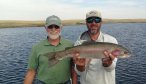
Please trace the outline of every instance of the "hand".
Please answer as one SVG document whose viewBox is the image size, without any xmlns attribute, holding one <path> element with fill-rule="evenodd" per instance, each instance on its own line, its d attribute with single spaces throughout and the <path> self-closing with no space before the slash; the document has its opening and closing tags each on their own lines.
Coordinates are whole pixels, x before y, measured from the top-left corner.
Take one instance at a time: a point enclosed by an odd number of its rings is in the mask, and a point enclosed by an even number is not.
<svg viewBox="0 0 146 84">
<path fill-rule="evenodd" d="M 75 64 L 79 66 L 85 66 L 85 63 L 86 59 L 85 58 L 81 58 L 79 57 L 79 53 L 74 53 L 73 56 L 74 54 L 73 59 Z"/>
<path fill-rule="evenodd" d="M 110 52 L 106 51 L 104 51 L 105 58 L 102 59 L 102 63 L 104 67 L 107 67 L 111 65 L 113 60 L 114 60 L 116 56 L 112 55 Z"/>
<path fill-rule="evenodd" d="M 80 72 L 81 70 L 81 72 L 85 70 L 86 60 L 85 58 L 81 58 L 79 57 L 79 53 L 74 53 L 73 56 L 73 60 L 76 65 L 76 67 Z"/>
</svg>

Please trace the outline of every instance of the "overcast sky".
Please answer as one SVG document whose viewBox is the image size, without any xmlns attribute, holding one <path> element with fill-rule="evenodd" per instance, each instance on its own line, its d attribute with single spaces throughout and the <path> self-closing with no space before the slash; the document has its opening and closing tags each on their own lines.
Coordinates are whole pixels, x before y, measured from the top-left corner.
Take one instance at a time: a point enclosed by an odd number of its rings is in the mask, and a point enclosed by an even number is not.
<svg viewBox="0 0 146 84">
<path fill-rule="evenodd" d="M 104 18 L 120 19 L 119 18 L 133 19 L 137 18 L 146 19 L 146 0 L 0 0 L 0 20 L 43 20 L 48 16 L 49 16 L 53 14 L 58 16 L 62 19 L 85 19 L 86 12 L 90 11 L 91 10 L 97 10 L 101 11 L 103 19 Z"/>
</svg>

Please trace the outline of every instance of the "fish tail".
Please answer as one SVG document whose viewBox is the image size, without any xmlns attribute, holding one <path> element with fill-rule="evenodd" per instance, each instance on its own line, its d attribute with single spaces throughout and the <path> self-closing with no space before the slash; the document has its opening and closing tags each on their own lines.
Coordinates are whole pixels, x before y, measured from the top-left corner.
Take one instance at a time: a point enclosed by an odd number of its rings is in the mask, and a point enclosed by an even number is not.
<svg viewBox="0 0 146 84">
<path fill-rule="evenodd" d="M 49 67 L 50 67 L 58 63 L 60 61 L 56 58 L 56 54 L 58 53 L 54 52 L 49 52 L 51 53 L 47 53 L 43 55 L 48 57 Z"/>
<path fill-rule="evenodd" d="M 59 62 L 60 61 L 56 59 L 53 59 L 49 60 L 49 64 L 48 62 L 49 66 L 50 67 L 51 67 Z"/>
</svg>

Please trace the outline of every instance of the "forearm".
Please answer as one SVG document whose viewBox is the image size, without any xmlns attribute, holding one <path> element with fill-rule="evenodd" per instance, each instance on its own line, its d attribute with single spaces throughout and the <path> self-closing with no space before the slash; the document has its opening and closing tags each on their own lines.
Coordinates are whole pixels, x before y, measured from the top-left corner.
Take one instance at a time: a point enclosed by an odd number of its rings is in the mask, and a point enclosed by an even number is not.
<svg viewBox="0 0 146 84">
<path fill-rule="evenodd" d="M 73 63 L 73 59 L 71 59 L 71 68 L 70 66 L 71 70 L 71 74 L 72 84 L 77 84 L 78 79 L 77 78 L 77 73 L 76 73 L 74 68 L 75 66 L 74 61 Z"/>
<path fill-rule="evenodd" d="M 117 58 L 115 58 L 112 62 L 112 63 L 107 66 L 103 66 L 106 71 L 110 71 L 114 70 L 116 66 Z"/>
<path fill-rule="evenodd" d="M 27 71 L 24 81 L 24 84 L 32 84 L 33 80 L 34 80 L 35 74 L 36 73 L 35 70 L 31 69 Z"/>
<path fill-rule="evenodd" d="M 72 73 L 71 71 L 72 75 L 71 74 L 72 78 L 72 84 L 77 84 L 78 78 L 77 79 L 77 74 L 74 69 L 73 67 L 72 69 Z"/>
</svg>

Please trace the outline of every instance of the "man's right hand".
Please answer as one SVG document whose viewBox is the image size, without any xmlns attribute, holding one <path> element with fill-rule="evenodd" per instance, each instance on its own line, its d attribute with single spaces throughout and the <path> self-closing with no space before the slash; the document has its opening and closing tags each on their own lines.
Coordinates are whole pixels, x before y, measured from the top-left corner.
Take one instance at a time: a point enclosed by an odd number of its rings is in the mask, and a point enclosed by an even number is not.
<svg viewBox="0 0 146 84">
<path fill-rule="evenodd" d="M 73 58 L 74 62 L 75 63 L 78 70 L 82 72 L 83 71 L 85 70 L 86 59 L 85 58 L 81 58 L 79 57 L 79 53 L 74 53 L 73 56 L 74 54 Z"/>
<path fill-rule="evenodd" d="M 79 53 L 75 53 L 73 57 L 74 63 L 77 65 L 81 66 L 85 66 L 85 60 L 87 59 L 83 58 L 80 58 Z"/>
</svg>

